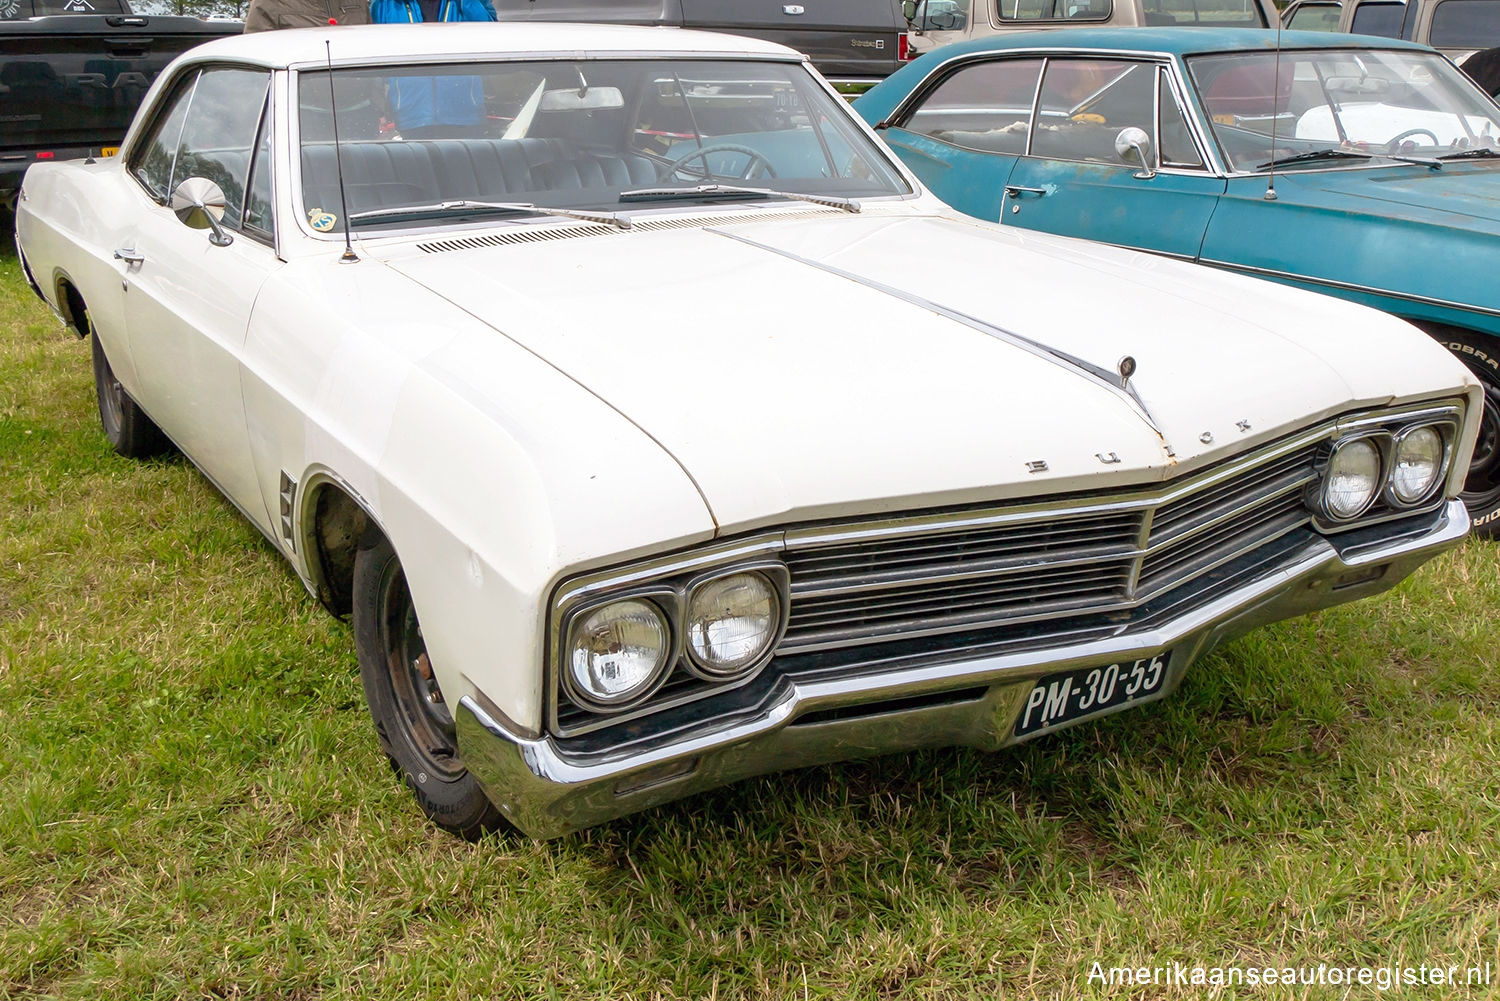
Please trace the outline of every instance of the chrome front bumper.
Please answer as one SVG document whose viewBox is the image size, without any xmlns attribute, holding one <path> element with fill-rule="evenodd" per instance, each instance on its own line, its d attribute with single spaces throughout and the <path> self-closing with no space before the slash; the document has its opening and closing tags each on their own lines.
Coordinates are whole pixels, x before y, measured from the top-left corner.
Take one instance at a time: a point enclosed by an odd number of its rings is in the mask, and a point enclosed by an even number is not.
<svg viewBox="0 0 1500 1001">
<path fill-rule="evenodd" d="M 514 733 L 471 698 L 462 698 L 457 715 L 459 743 L 466 764 L 502 812 L 519 828 L 534 837 L 553 837 L 759 774 L 925 747 L 964 745 L 993 750 L 1015 742 L 1013 726 L 1035 679 L 1070 668 L 1139 660 L 1171 652 L 1163 696 L 1175 689 L 1193 660 L 1219 642 L 1252 628 L 1387 590 L 1433 556 L 1459 543 L 1470 529 L 1463 503 L 1451 501 L 1418 530 L 1394 538 L 1360 543 L 1355 536 L 1316 539 L 1273 569 L 1173 618 L 1099 638 L 978 657 L 961 653 L 886 661 L 850 676 L 812 681 L 786 679 L 755 711 L 713 719 L 620 749 L 577 754 L 550 737 L 529 738 Z"/>
</svg>

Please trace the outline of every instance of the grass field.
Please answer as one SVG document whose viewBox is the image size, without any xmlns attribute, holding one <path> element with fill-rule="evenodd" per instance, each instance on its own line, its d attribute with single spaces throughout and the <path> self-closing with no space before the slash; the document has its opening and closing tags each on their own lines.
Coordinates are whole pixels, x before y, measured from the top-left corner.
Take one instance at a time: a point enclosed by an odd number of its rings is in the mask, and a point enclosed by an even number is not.
<svg viewBox="0 0 1500 1001">
<path fill-rule="evenodd" d="M 349 629 L 325 616 L 258 535 L 181 459 L 139 464 L 114 456 L 97 427 L 87 345 L 69 336 L 24 285 L 6 232 L 0 271 L 0 997 L 131 998 L 627 998 L 1369 997 L 1376 988 L 1110 989 L 1089 978 L 1093 965 L 1493 965 L 1492 987 L 1398 989 L 1387 997 L 1500 996 L 1500 581 L 1496 545 L 1471 542 L 1386 596 L 1256 632 L 1201 661 L 1175 698 L 1002 753 L 932 752 L 755 780 L 549 844 L 499 837 L 471 847 L 427 827 L 380 757 L 365 713 Z"/>
</svg>

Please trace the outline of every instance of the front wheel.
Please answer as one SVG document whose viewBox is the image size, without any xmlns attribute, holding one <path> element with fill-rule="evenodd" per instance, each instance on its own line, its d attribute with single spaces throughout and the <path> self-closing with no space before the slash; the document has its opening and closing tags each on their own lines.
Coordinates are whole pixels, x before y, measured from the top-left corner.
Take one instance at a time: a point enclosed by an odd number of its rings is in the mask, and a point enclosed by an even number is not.
<svg viewBox="0 0 1500 1001">
<path fill-rule="evenodd" d="M 1473 521 L 1475 534 L 1490 537 L 1500 534 L 1500 339 L 1455 328 L 1442 327 L 1431 330 L 1432 335 L 1468 367 L 1484 387 L 1484 402 L 1479 431 L 1468 474 L 1460 497 L 1464 501 Z"/>
<path fill-rule="evenodd" d="M 355 559 L 352 614 L 357 655 L 363 686 L 381 748 L 414 794 L 424 814 L 436 825 L 469 841 L 504 825 L 501 816 L 459 757 L 453 713 L 435 677 L 402 566 L 390 543 L 381 537 L 360 547 Z"/>
</svg>

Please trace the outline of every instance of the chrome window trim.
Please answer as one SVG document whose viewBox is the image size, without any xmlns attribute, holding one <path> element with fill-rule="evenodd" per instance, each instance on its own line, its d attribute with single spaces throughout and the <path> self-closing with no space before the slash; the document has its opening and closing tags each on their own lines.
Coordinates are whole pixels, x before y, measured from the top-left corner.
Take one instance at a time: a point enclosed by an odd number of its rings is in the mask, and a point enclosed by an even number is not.
<svg viewBox="0 0 1500 1001">
<path fill-rule="evenodd" d="M 301 153 L 299 88 L 301 73 L 329 72 L 329 62 L 315 61 L 287 65 L 285 98 L 289 159 L 287 183 L 296 229 L 302 237 L 329 244 L 344 244 L 344 232 L 329 233 L 312 230 L 303 199 Z M 387 66 L 460 65 L 476 61 L 488 63 L 523 62 L 577 62 L 581 55 L 576 51 L 452 54 L 436 57 L 418 54 L 374 60 L 363 58 L 330 61 L 333 71 L 349 69 L 376 69 Z M 745 53 L 640 51 L 610 52 L 599 56 L 600 61 L 685 61 L 706 62 L 735 61 L 801 66 L 809 76 L 808 86 L 821 90 L 843 105 L 844 98 L 814 70 L 806 56 Z M 912 201 L 920 197 L 924 187 L 901 159 L 891 153 L 865 120 L 851 112 L 849 126 L 865 138 L 906 190 L 883 195 L 861 196 L 860 201 L 866 204 Z M 418 230 L 404 226 L 385 232 L 350 235 L 355 243 L 407 239 L 418 233 L 454 232 L 459 226 L 437 225 Z M 538 217 L 498 220 L 487 220 L 461 227 L 472 230 L 535 224 Z M 673 211 L 642 206 L 640 212 Z M 550 216 L 544 222 L 556 222 Z"/>
<path fill-rule="evenodd" d="M 1187 97 L 1196 92 L 1189 88 L 1185 75 L 1185 64 L 1172 53 L 1153 50 L 1121 49 L 1098 49 L 1046 45 L 1021 49 L 998 49 L 957 54 L 936 65 L 884 118 L 893 127 L 909 131 L 906 124 L 918 105 L 945 79 L 969 64 L 1010 58 L 1041 58 L 1043 64 L 1033 96 L 1032 111 L 1024 156 L 1031 156 L 1031 136 L 1034 131 L 1042 81 L 1045 77 L 1046 63 L 1053 58 L 1115 58 L 1154 62 L 1167 68 L 1172 86 L 1194 141 L 1204 161 L 1204 167 L 1192 169 L 1172 168 L 1192 176 L 1213 175 L 1225 178 L 1227 161 L 1221 160 L 1216 143 L 1210 141 L 1211 132 L 1205 130 L 1196 102 Z"/>
</svg>

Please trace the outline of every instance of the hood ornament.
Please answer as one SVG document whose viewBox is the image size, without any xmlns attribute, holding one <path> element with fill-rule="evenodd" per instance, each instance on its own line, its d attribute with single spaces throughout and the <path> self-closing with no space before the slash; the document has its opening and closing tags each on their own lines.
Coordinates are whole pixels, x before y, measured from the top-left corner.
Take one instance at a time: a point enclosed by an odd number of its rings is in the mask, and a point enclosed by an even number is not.
<svg viewBox="0 0 1500 1001">
<path fill-rule="evenodd" d="M 1130 379 L 1135 373 L 1137 369 L 1137 363 L 1133 356 L 1125 355 L 1118 360 L 1117 367 L 1120 378 L 1120 384 L 1122 389 L 1128 389 Z"/>
</svg>

